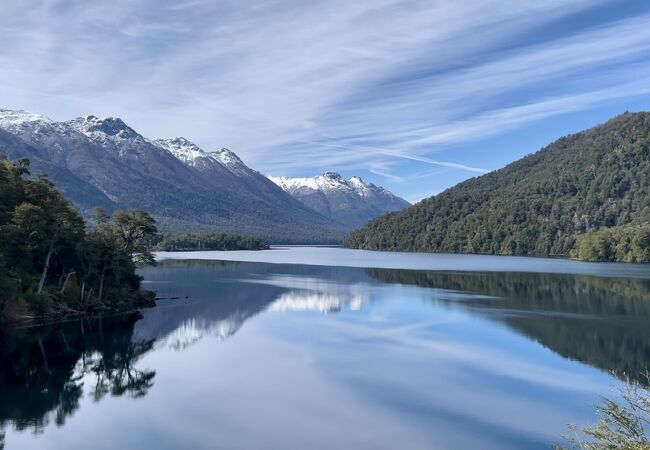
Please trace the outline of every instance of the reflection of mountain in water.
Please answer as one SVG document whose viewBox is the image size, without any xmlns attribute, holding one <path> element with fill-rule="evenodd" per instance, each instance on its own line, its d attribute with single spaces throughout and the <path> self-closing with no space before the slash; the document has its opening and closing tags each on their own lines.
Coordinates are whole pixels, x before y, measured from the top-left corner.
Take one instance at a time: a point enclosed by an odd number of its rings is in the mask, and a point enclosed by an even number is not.
<svg viewBox="0 0 650 450">
<path fill-rule="evenodd" d="M 650 280 L 603 278 L 585 276 L 521 273 L 434 272 L 384 269 L 365 269 L 254 263 L 237 263 L 218 261 L 182 261 L 166 260 L 154 269 L 145 269 L 142 274 L 161 297 L 177 297 L 177 300 L 162 300 L 157 308 L 146 311 L 144 319 L 136 325 L 135 338 L 147 340 L 156 339 L 164 346 L 181 350 L 209 334 L 223 340 L 237 332 L 245 321 L 262 311 L 303 311 L 336 312 L 345 307 L 358 310 L 366 300 L 364 290 L 355 291 L 355 284 L 399 283 L 437 289 L 436 301 L 458 306 L 506 324 L 563 356 L 581 361 L 606 370 L 615 370 L 635 376 L 650 363 Z M 450 291 L 473 294 L 459 296 Z M 449 291 L 441 296 L 441 290 Z"/>
<path fill-rule="evenodd" d="M 267 310 L 272 311 L 318 311 L 324 313 L 333 313 L 341 311 L 347 304 L 351 310 L 360 310 L 364 302 L 364 297 L 360 295 L 348 296 L 337 294 L 328 294 L 290 291 L 290 292 L 283 294 L 272 303 Z"/>
<path fill-rule="evenodd" d="M 641 371 L 650 365 L 650 280 L 632 279 L 607 279 L 583 276 L 558 275 L 523 273 L 459 273 L 372 269 L 365 270 L 373 278 L 386 282 L 415 285 L 424 287 L 477 293 L 484 297 L 469 298 L 453 304 L 503 322 L 565 357 L 578 360 L 603 369 L 627 373 L 638 379 Z"/>
<path fill-rule="evenodd" d="M 99 401 L 108 394 L 115 396 L 126 395 L 136 397 L 144 396 L 153 385 L 154 371 L 137 369 L 135 365 L 139 358 L 152 349 L 152 341 L 132 341 L 134 325 L 141 316 L 137 313 L 110 318 L 77 321 L 59 325 L 27 328 L 0 328 L 0 428 L 12 423 L 17 430 L 32 429 L 37 432 L 43 429 L 51 419 L 59 426 L 77 409 L 84 393 Z"/>
<path fill-rule="evenodd" d="M 143 320 L 136 325 L 135 337 L 142 339 L 156 339 L 159 345 L 174 349 L 183 349 L 208 335 L 224 340 L 239 330 L 244 322 L 264 310 L 285 311 L 306 311 L 337 312 L 346 304 L 352 309 L 359 309 L 364 299 L 358 295 L 350 295 L 348 290 L 336 290 L 341 283 L 358 283 L 360 279 L 369 280 L 368 276 L 360 269 L 313 266 L 303 266 L 215 261 L 163 260 L 154 268 L 144 268 L 141 273 L 147 281 L 147 288 L 155 290 L 161 298 L 170 300 L 161 300 L 157 307 L 146 311 Z M 327 283 L 335 279 L 338 283 Z"/>
<path fill-rule="evenodd" d="M 157 341 L 157 347 L 166 347 L 175 350 L 182 350 L 197 342 L 206 335 L 216 337 L 220 340 L 224 340 L 233 335 L 237 332 L 249 315 L 242 311 L 235 311 L 232 316 L 221 320 L 208 320 L 201 318 L 191 318 L 187 319 L 171 332 Z"/>
</svg>

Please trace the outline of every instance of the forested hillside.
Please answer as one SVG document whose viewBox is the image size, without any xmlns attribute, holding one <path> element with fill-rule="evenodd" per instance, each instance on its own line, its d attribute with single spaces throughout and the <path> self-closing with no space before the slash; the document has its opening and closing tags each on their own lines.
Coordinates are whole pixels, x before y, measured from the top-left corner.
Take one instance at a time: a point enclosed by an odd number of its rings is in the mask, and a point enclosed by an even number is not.
<svg viewBox="0 0 650 450">
<path fill-rule="evenodd" d="M 577 236 L 605 228 L 650 222 L 650 113 L 625 113 L 600 126 L 562 138 L 545 148 L 494 172 L 469 180 L 404 210 L 383 216 L 349 235 L 344 242 L 345 246 L 375 250 L 569 256 L 576 243 Z M 642 237 L 631 236 L 640 246 L 649 245 Z M 635 227 L 641 233 L 645 227 Z"/>
<path fill-rule="evenodd" d="M 135 261 L 153 263 L 153 258 L 141 241 L 156 232 L 154 220 L 144 211 L 125 212 L 118 209 L 111 218 L 100 210 L 96 213 L 94 231 L 86 231 L 84 222 L 70 202 L 60 193 L 46 177 L 29 178 L 29 160 L 22 160 L 17 163 L 0 158 L 0 320 L 14 320 L 72 314 L 90 311 L 114 309 L 153 301 L 153 293 L 140 291 L 140 278 L 135 271 Z"/>
</svg>

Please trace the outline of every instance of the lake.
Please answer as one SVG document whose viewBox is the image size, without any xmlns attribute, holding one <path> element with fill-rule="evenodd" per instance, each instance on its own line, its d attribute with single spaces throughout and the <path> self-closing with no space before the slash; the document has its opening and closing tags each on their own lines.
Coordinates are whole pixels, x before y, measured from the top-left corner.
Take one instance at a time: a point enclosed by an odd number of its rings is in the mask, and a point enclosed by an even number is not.
<svg viewBox="0 0 650 450">
<path fill-rule="evenodd" d="M 140 312 L 42 327 L 7 328 L 0 333 L 0 429 L 7 449 L 111 449 L 115 448 L 270 449 L 546 449 L 565 432 L 567 423 L 594 423 L 594 407 L 603 395 L 613 395 L 622 382 L 611 371 L 637 377 L 650 363 L 650 265 L 598 264 L 540 258 L 382 253 L 323 247 L 279 247 L 262 252 L 206 252 L 158 254 L 159 266 L 140 269 L 145 287 L 158 292 L 158 306 Z"/>
</svg>

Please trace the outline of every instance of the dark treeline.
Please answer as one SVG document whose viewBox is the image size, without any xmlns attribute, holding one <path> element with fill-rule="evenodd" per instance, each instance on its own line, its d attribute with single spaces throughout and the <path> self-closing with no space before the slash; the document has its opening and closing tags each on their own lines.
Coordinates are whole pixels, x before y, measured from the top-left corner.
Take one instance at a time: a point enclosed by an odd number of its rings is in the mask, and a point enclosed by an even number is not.
<svg viewBox="0 0 650 450">
<path fill-rule="evenodd" d="M 127 212 L 119 210 L 111 217 L 101 210 L 96 212 L 92 231 L 88 231 L 77 211 L 62 195 L 45 176 L 29 177 L 29 160 L 14 162 L 1 158 L 0 163 L 0 311 L 2 320 L 26 319 L 41 316 L 51 316 L 124 307 L 129 305 L 147 303 L 153 300 L 153 293 L 140 290 L 141 279 L 136 273 L 136 262 L 153 263 L 153 257 L 143 244 L 143 239 L 157 232 L 154 220 L 144 211 Z"/>
<path fill-rule="evenodd" d="M 619 376 L 625 374 L 643 383 L 647 381 L 643 376 L 645 369 L 650 366 L 650 280 L 528 273 L 466 272 L 445 272 L 378 269 L 365 269 L 370 276 L 385 282 L 414 285 L 448 291 L 478 294 L 460 299 L 453 295 L 434 295 L 431 300 L 455 307 L 462 308 L 493 320 L 500 320 L 513 329 L 537 341 L 564 357 L 580 361 L 608 371 L 615 371 Z"/>
<path fill-rule="evenodd" d="M 55 325 L 24 328 L 9 326 L 0 328 L 0 425 L 0 431 L 10 425 L 19 430 L 31 430 L 39 433 L 52 421 L 59 426 L 78 409 L 82 396 L 89 396 L 97 402 L 107 396 L 127 396 L 137 398 L 146 395 L 154 383 L 155 371 L 136 367 L 138 360 L 153 348 L 154 341 L 134 339 L 134 325 L 142 317 L 139 312 L 109 317 L 79 320 Z"/>
<path fill-rule="evenodd" d="M 542 150 L 510 164 L 502 169 L 471 179 L 404 210 L 380 217 L 347 237 L 344 246 L 375 250 L 553 256 L 568 256 L 575 247 L 577 236 L 602 229 L 630 224 L 650 224 L 650 113 L 626 113 L 598 127 L 560 139 Z M 621 255 L 624 261 L 630 253 L 624 251 Z M 641 254 L 648 254 L 648 242 Z"/>
<path fill-rule="evenodd" d="M 177 235 L 161 235 L 157 236 L 150 241 L 152 249 L 156 251 L 172 251 L 229 250 L 259 250 L 268 249 L 269 247 L 261 238 L 228 232 L 213 232 L 211 233 L 204 233 Z"/>
</svg>

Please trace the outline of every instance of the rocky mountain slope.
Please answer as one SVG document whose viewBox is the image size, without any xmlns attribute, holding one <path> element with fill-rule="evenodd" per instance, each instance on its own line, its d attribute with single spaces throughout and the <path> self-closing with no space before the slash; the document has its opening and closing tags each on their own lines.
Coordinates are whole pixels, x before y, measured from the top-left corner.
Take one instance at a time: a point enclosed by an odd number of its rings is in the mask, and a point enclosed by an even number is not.
<svg viewBox="0 0 650 450">
<path fill-rule="evenodd" d="M 577 235 L 587 232 L 634 223 L 650 223 L 650 113 L 624 113 L 600 126 L 562 138 L 545 148 L 498 170 L 477 178 L 473 178 L 404 210 L 378 218 L 346 238 L 343 245 L 356 248 L 405 251 L 479 253 L 526 255 L 550 255 L 567 256 L 574 247 Z M 646 242 L 634 242 L 633 245 L 650 245 Z"/>
<path fill-rule="evenodd" d="M 90 116 L 63 122 L 56 122 L 42 116 L 22 111 L 0 110 L 0 152 L 13 159 L 26 157 L 32 160 L 32 173 L 45 172 L 85 216 L 98 205 L 111 210 L 118 208 L 142 208 L 151 212 L 165 231 L 189 231 L 224 230 L 255 234 L 276 242 L 336 242 L 343 236 L 346 227 L 309 209 L 258 172 L 249 168 L 233 153 L 224 149 L 207 153 L 184 138 L 148 140 L 118 118 L 101 118 Z"/>
<path fill-rule="evenodd" d="M 325 216 L 354 228 L 365 225 L 368 221 L 385 213 L 398 210 L 410 206 L 407 201 L 396 196 L 387 190 L 371 183 L 365 183 L 360 177 L 353 177 L 348 180 L 343 179 L 338 173 L 327 172 L 322 175 L 309 178 L 268 177 L 275 183 L 305 205 Z"/>
</svg>

